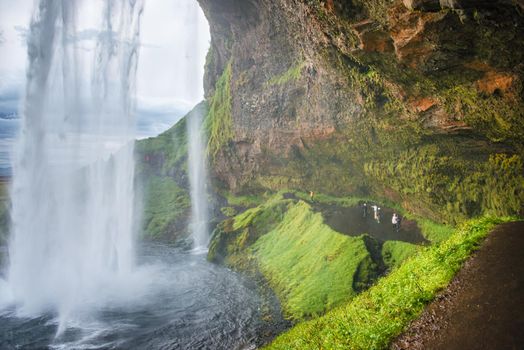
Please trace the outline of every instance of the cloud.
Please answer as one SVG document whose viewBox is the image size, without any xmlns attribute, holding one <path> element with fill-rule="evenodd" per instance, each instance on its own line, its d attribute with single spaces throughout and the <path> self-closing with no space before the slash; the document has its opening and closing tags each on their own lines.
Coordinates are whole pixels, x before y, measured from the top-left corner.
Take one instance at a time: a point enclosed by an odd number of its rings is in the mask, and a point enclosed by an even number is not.
<svg viewBox="0 0 524 350">
<path fill-rule="evenodd" d="M 139 97 L 137 100 L 137 134 L 139 138 L 149 137 L 158 135 L 172 126 L 181 119 L 184 115 L 188 113 L 192 106 L 185 101 L 170 99 L 149 98 Z"/>
<path fill-rule="evenodd" d="M 0 112 L 4 115 L 16 114 L 17 113 L 21 97 L 20 89 L 16 86 L 9 86 L 8 88 L 0 91 Z"/>
</svg>

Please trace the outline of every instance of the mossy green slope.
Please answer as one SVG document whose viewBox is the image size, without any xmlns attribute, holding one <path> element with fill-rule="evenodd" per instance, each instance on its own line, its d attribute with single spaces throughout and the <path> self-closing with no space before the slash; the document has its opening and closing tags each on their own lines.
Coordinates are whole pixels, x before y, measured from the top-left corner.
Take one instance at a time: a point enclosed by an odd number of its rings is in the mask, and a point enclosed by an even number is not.
<svg viewBox="0 0 524 350">
<path fill-rule="evenodd" d="M 175 231 L 179 220 L 185 215 L 190 207 L 189 197 L 186 190 L 179 187 L 175 181 L 170 177 L 160 177 L 154 176 L 148 179 L 148 183 L 143 218 L 145 231 L 149 238 L 156 238 L 164 236 L 166 233 Z M 178 225 L 179 230 L 185 229 L 179 225 Z"/>
<path fill-rule="evenodd" d="M 222 222 L 214 233 L 208 257 L 211 261 L 221 261 L 235 269 L 261 272 L 281 301 L 284 314 L 288 319 L 299 320 L 321 314 L 327 310 L 354 296 L 356 292 L 353 286 L 356 282 L 368 283 L 377 277 L 376 266 L 366 248 L 363 237 L 349 237 L 336 232 L 323 223 L 322 215 L 313 211 L 310 205 L 300 200 L 284 199 L 281 192 L 272 197 L 262 205 L 249 209 L 233 218 Z"/>
<path fill-rule="evenodd" d="M 303 193 L 282 191 L 271 197 L 261 205 L 246 210 L 242 213 L 220 223 L 214 233 L 211 243 L 208 257 L 210 261 L 221 262 L 235 269 L 252 273 L 260 272 L 280 299 L 285 317 L 294 320 L 302 320 L 317 316 L 350 299 L 373 284 L 386 269 L 391 271 L 424 247 L 402 242 L 386 242 L 382 245 L 367 235 L 352 237 L 338 233 L 325 224 L 321 213 L 315 211 L 310 204 L 306 202 L 309 196 Z M 436 237 L 442 233 L 442 239 L 449 236 L 448 229 L 425 219 L 424 226 L 425 234 Z M 337 198 L 321 194 L 317 194 L 314 200 L 342 205 L 354 205 L 359 201 L 355 198 Z"/>
<path fill-rule="evenodd" d="M 309 205 L 302 201 L 289 206 L 279 225 L 262 237 L 253 245 L 252 249 L 262 271 L 283 303 L 284 312 L 293 319 L 299 319 L 320 314 L 357 294 L 353 288 L 354 278 L 360 266 L 373 264 L 362 237 L 349 237 L 336 232 L 323 223 L 322 214 L 314 213 Z"/>
<path fill-rule="evenodd" d="M 384 262 L 387 268 L 392 269 L 399 266 L 406 260 L 410 257 L 416 254 L 422 247 L 410 243 L 398 241 L 386 241 L 382 246 L 382 254 Z"/>
<path fill-rule="evenodd" d="M 186 123 L 188 119 L 197 114 L 208 115 L 208 106 L 206 102 L 202 102 L 171 128 L 158 136 L 136 142 L 137 174 L 138 182 L 141 186 L 141 193 L 144 198 L 143 235 L 148 238 L 160 238 L 173 241 L 187 234 L 186 226 L 190 210 L 190 202 L 188 186 L 187 164 L 188 140 Z"/>
<path fill-rule="evenodd" d="M 204 122 L 206 131 L 208 132 L 208 143 L 207 152 L 213 159 L 222 147 L 226 146 L 229 141 L 233 139 L 233 125 L 231 107 L 232 109 L 231 83 L 232 62 L 230 61 L 225 68 L 222 74 L 216 84 L 214 93 L 210 100 L 209 106 L 209 112 Z"/>
<path fill-rule="evenodd" d="M 437 292 L 445 287 L 460 268 L 462 264 L 479 245 L 493 227 L 498 224 L 513 220 L 513 218 L 494 219 L 490 217 L 469 221 L 460 228 L 446 241 L 438 245 L 426 248 L 408 260 L 389 275 L 379 280 L 377 284 L 365 292 L 359 295 L 345 305 L 335 309 L 320 318 L 299 324 L 289 331 L 280 336 L 265 349 L 385 349 L 393 338 L 402 332 L 407 325 L 421 313 L 427 303 L 433 299 Z"/>
</svg>

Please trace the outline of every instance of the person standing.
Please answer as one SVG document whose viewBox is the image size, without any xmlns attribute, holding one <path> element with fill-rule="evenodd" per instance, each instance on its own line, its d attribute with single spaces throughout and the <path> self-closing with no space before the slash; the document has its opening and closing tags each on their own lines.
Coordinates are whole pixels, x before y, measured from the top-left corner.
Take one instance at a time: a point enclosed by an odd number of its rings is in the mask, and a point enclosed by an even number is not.
<svg viewBox="0 0 524 350">
<path fill-rule="evenodd" d="M 363 216 L 365 218 L 367 217 L 368 209 L 367 204 L 365 201 L 362 206 Z"/>
<path fill-rule="evenodd" d="M 393 228 L 397 230 L 398 233 L 398 227 L 397 229 L 398 222 L 398 218 L 399 218 L 397 214 L 393 212 L 392 221 Z"/>
</svg>

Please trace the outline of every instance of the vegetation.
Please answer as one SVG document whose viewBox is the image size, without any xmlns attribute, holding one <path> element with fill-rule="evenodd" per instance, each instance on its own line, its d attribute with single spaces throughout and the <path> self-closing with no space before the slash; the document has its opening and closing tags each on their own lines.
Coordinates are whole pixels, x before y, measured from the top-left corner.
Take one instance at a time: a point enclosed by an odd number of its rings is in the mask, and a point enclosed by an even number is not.
<svg viewBox="0 0 524 350">
<path fill-rule="evenodd" d="M 231 60 L 227 65 L 218 81 L 217 81 L 214 94 L 210 101 L 210 109 L 205 121 L 205 127 L 208 133 L 208 144 L 207 151 L 211 158 L 214 158 L 222 147 L 228 144 L 228 143 L 233 137 L 233 125 L 231 107 L 232 109 L 231 86 L 232 62 Z"/>
<path fill-rule="evenodd" d="M 421 246 L 415 245 L 410 243 L 398 241 L 385 241 L 382 247 L 382 256 L 385 264 L 388 269 L 391 269 L 399 266 L 406 260 L 410 257 L 416 254 L 421 248 Z"/>
<path fill-rule="evenodd" d="M 262 271 L 282 302 L 284 314 L 293 319 L 300 319 L 320 314 L 356 294 L 353 285 L 353 278 L 359 268 L 373 264 L 365 245 L 362 237 L 349 237 L 334 231 L 324 224 L 321 213 L 314 213 L 309 205 L 301 201 L 296 204 L 292 204 L 276 227 L 256 241 L 252 249 Z M 370 276 L 366 274 L 361 277 L 362 281 Z"/>
<path fill-rule="evenodd" d="M 479 245 L 487 234 L 496 225 L 513 219 L 511 218 L 483 218 L 470 221 L 463 225 L 447 240 L 438 245 L 425 248 L 387 276 L 379 280 L 377 284 L 344 305 L 329 312 L 320 318 L 299 324 L 289 331 L 280 336 L 265 349 L 385 349 L 393 338 L 402 332 L 407 325 L 421 313 L 426 304 L 434 298 L 436 294 L 446 286 L 468 257 Z"/>
<path fill-rule="evenodd" d="M 143 234 L 149 238 L 167 238 L 174 239 L 173 235 L 186 233 L 185 225 L 189 214 L 190 203 L 188 186 L 187 163 L 188 141 L 186 121 L 196 114 L 207 114 L 208 106 L 206 102 L 202 102 L 171 128 L 158 136 L 138 141 L 136 145 L 137 171 L 137 177 L 143 188 L 144 201 Z"/>
<path fill-rule="evenodd" d="M 169 177 L 159 177 L 153 176 L 148 181 L 147 191 L 145 195 L 144 222 L 145 233 L 148 238 L 158 238 L 173 232 L 174 225 L 179 224 L 183 224 L 184 220 L 182 218 L 187 215 L 190 208 L 190 200 L 187 191 L 179 187 L 175 181 Z"/>
<path fill-rule="evenodd" d="M 301 78 L 303 68 L 305 67 L 306 61 L 302 60 L 289 68 L 288 70 L 281 74 L 277 76 L 271 78 L 267 83 L 269 85 L 282 85 L 290 81 L 297 80 Z"/>
<path fill-rule="evenodd" d="M 153 173 L 162 176 L 166 176 L 171 173 L 176 169 L 187 171 L 187 167 L 186 163 L 187 157 L 187 137 L 186 116 L 168 130 L 157 136 L 136 142 L 136 152 L 138 157 L 137 166 L 139 175 L 147 175 Z M 206 109 L 204 102 L 196 107 L 198 109 Z"/>
<path fill-rule="evenodd" d="M 221 223 L 215 231 L 212 239 L 208 257 L 210 261 L 222 262 L 233 268 L 254 274 L 261 273 L 280 299 L 285 316 L 293 320 L 301 320 L 319 315 L 352 297 L 374 283 L 381 274 L 384 268 L 393 269 L 419 250 L 420 246 L 399 242 L 386 242 L 382 245 L 367 235 L 352 237 L 338 233 L 325 224 L 321 213 L 315 212 L 310 204 L 305 201 L 310 201 L 309 194 L 284 190 L 268 198 L 263 204 L 253 207 Z M 318 203 L 352 206 L 357 205 L 361 198 L 338 198 L 323 194 L 315 194 L 314 201 Z M 427 236 L 437 237 L 449 234 L 449 230 L 426 219 L 422 226 Z"/>
<path fill-rule="evenodd" d="M 327 52 L 322 55 L 345 74 L 353 91 L 357 91 L 365 107 L 364 115 L 345 129 L 341 127 L 331 138 L 314 141 L 305 141 L 305 147 L 296 149 L 283 160 L 281 155 L 268 154 L 268 164 L 249 182 L 249 187 L 275 191 L 287 188 L 332 194 L 349 193 L 363 197 L 383 198 L 401 204 L 407 210 L 440 223 L 455 224 L 479 215 L 520 215 L 524 198 L 524 168 L 518 140 L 522 140 L 521 110 L 518 103 L 499 96 L 484 96 L 478 92 L 472 92 L 473 83 L 483 75 L 472 70 L 460 69 L 465 77 L 452 70 L 432 79 L 408 67 L 400 68 L 388 54 L 380 55 L 368 54 L 363 57 L 346 57 L 338 53 Z M 399 100 L 399 90 L 415 98 L 432 96 L 441 101 L 449 113 L 457 113 L 457 119 L 466 119 L 478 132 L 438 134 L 423 125 L 424 118 L 414 115 L 406 100 Z M 445 233 L 432 238 L 439 240 L 446 237 Z M 497 125 L 486 124 L 486 119 Z M 503 140 L 507 144 L 495 143 Z"/>
<path fill-rule="evenodd" d="M 489 215 L 502 216 L 518 213 L 524 200 L 524 180 L 522 159 L 518 155 L 496 154 L 490 155 L 487 161 L 466 160 L 450 155 L 441 155 L 438 147 L 430 145 L 404 152 L 386 161 L 371 161 L 365 164 L 365 171 L 367 175 L 376 179 L 381 185 L 392 189 L 406 197 L 410 196 L 416 198 L 429 207 L 436 207 L 440 214 L 440 221 L 447 221 L 453 223 L 459 222 L 467 218 L 482 215 Z"/>
<path fill-rule="evenodd" d="M 228 191 L 224 191 L 220 193 L 226 198 L 226 199 L 230 206 L 240 207 L 245 208 L 249 208 L 258 206 L 262 204 L 269 198 L 267 194 L 258 195 L 252 194 L 243 194 L 245 195 L 234 194 Z"/>
</svg>

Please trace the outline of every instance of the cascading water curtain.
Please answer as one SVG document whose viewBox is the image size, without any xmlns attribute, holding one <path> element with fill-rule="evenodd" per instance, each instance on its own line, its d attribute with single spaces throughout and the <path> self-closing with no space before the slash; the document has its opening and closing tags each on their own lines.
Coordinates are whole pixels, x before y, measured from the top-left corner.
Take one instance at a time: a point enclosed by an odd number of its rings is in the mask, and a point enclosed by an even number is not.
<svg viewBox="0 0 524 350">
<path fill-rule="evenodd" d="M 204 116 L 202 108 L 195 108 L 192 113 L 188 116 L 187 124 L 188 138 L 188 165 L 190 185 L 191 209 L 190 231 L 193 242 L 193 246 L 196 252 L 206 252 L 210 237 L 209 232 L 210 209 L 207 188 L 208 179 L 206 149 L 207 142 L 203 124 Z M 202 85 L 197 78 L 203 75 L 202 69 L 199 65 L 202 59 L 199 55 L 206 50 L 198 46 L 202 28 L 207 26 L 205 19 L 196 2 L 186 0 L 186 8 L 188 24 L 194 27 L 194 36 L 189 43 L 188 41 L 185 49 L 191 59 L 185 73 L 189 75 L 185 78 L 188 86 L 190 99 L 199 101 L 203 96 Z"/>
<path fill-rule="evenodd" d="M 134 266 L 133 228 L 134 182 L 133 144 L 135 137 L 135 122 L 133 101 L 139 44 L 140 21 L 143 5 L 140 0 L 110 0 L 97 2 L 90 0 L 41 0 L 34 11 L 28 38 L 28 67 L 22 131 L 17 145 L 12 190 L 12 226 L 9 250 L 10 262 L 7 278 L 8 289 L 21 314 L 33 315 L 45 312 L 56 313 L 60 320 L 59 334 L 74 315 L 82 314 L 102 300 L 105 292 L 120 284 L 124 288 Z"/>
</svg>

